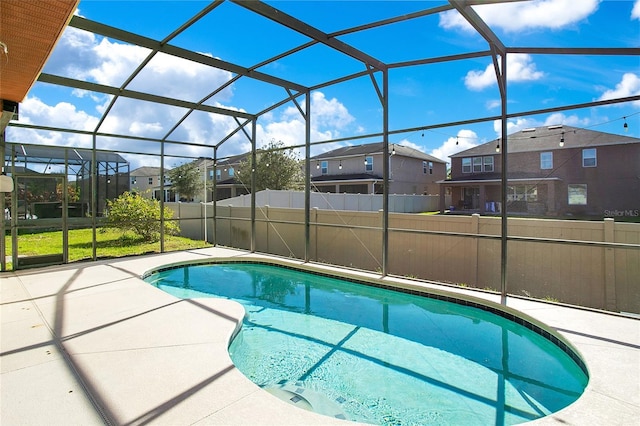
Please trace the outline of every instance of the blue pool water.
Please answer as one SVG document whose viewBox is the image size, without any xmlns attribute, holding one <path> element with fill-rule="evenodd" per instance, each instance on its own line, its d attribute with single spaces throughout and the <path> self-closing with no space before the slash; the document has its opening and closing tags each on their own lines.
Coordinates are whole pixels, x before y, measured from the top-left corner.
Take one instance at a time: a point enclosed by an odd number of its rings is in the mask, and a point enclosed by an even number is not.
<svg viewBox="0 0 640 426">
<path fill-rule="evenodd" d="M 477 308 L 340 280 L 271 265 L 252 263 L 229 263 L 187 266 L 159 271 L 146 278 L 147 282 L 179 298 L 220 297 L 237 301 L 244 306 L 247 314 L 241 330 L 229 347 L 232 361 L 242 373 L 269 392 L 294 405 L 327 415 L 366 423 L 390 425 L 511 425 L 542 417 L 559 410 L 575 401 L 583 393 L 588 377 L 567 353 L 538 333 L 496 314 Z"/>
</svg>

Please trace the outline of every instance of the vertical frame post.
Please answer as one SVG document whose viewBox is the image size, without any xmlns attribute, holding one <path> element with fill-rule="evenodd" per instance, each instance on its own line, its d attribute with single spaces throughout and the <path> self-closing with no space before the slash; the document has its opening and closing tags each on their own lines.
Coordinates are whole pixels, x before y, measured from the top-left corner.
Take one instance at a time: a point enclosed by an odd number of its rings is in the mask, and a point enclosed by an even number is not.
<svg viewBox="0 0 640 426">
<path fill-rule="evenodd" d="M 389 177 L 390 173 L 389 154 L 389 143 L 388 122 L 389 118 L 388 105 L 388 69 L 385 68 L 382 72 L 383 80 L 383 94 L 382 98 L 383 116 L 383 198 L 383 212 L 382 259 L 382 276 L 388 276 L 388 263 L 389 223 Z"/>
<path fill-rule="evenodd" d="M 305 165 L 304 169 L 305 183 L 305 193 L 304 197 L 305 201 L 305 230 L 304 234 L 305 242 L 305 250 L 304 261 L 307 262 L 310 260 L 310 195 L 311 188 L 310 177 L 310 139 L 311 125 L 310 121 L 311 113 L 311 97 L 310 92 L 308 89 L 306 93 L 305 106 L 306 113 L 305 118 Z"/>
<path fill-rule="evenodd" d="M 508 164 L 507 158 L 508 156 L 507 130 L 507 63 L 506 52 L 502 52 L 501 59 L 501 72 L 499 76 L 503 89 L 501 92 L 501 132 L 500 149 L 502 150 L 501 165 L 502 169 L 501 184 L 501 264 L 501 303 L 506 305 L 507 289 L 507 241 L 508 229 L 507 200 Z"/>
<path fill-rule="evenodd" d="M 165 200 L 166 196 L 165 187 L 165 143 L 164 138 L 160 143 L 161 152 L 160 165 L 160 186 L 161 190 L 160 203 L 160 252 L 164 254 L 165 248 L 165 218 L 164 214 L 165 206 Z"/>
<path fill-rule="evenodd" d="M 252 164 L 251 173 L 251 243 L 250 250 L 252 253 L 256 251 L 256 216 L 255 212 L 256 208 L 256 169 L 257 164 L 256 162 L 257 158 L 256 151 L 256 135 L 257 121 L 255 117 L 252 122 L 251 149 L 251 166 Z"/>
<path fill-rule="evenodd" d="M 214 146 L 213 151 L 213 170 L 212 193 L 212 217 L 213 221 L 212 226 L 212 242 L 213 246 L 217 246 L 217 235 L 216 230 L 217 226 L 216 222 L 217 214 L 217 146 Z"/>
<path fill-rule="evenodd" d="M 92 223 L 92 260 L 97 260 L 97 212 L 98 182 L 97 184 L 99 170 L 98 172 L 96 147 L 97 143 L 96 139 L 97 135 L 93 132 L 92 143 L 92 149 L 91 172 L 90 174 L 91 178 L 91 201 Z"/>
</svg>

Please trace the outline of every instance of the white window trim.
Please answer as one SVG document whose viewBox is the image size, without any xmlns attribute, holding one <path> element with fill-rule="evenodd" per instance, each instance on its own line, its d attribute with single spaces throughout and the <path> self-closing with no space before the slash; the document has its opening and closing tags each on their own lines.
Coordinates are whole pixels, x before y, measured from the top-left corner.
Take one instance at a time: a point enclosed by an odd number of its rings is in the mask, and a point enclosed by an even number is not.
<svg viewBox="0 0 640 426">
<path fill-rule="evenodd" d="M 366 172 L 370 172 L 373 171 L 373 156 L 366 156 L 365 159 L 365 170 Z"/>
<path fill-rule="evenodd" d="M 548 170 L 553 169 L 553 152 L 551 151 L 547 151 L 543 152 L 540 152 L 540 169 L 543 170 Z M 549 158 L 550 164 L 550 166 L 548 167 L 544 167 L 543 155 L 545 154 L 547 154 L 551 157 Z"/>
<path fill-rule="evenodd" d="M 464 157 L 466 158 L 462 158 L 462 173 L 472 173 L 472 161 L 471 157 Z M 467 171 L 465 171 L 465 160 L 468 160 L 469 162 Z"/>
<path fill-rule="evenodd" d="M 597 152 L 596 148 L 586 148 L 582 150 L 582 167 L 584 168 L 597 167 Z M 585 165 L 585 160 L 587 160 L 588 159 L 593 159 L 595 164 L 591 165 Z M 593 151 L 594 154 L 593 157 L 585 157 L 585 153 L 588 151 Z"/>
<path fill-rule="evenodd" d="M 493 172 L 495 169 L 495 161 L 493 156 L 487 156 L 483 157 L 483 171 L 486 172 Z M 491 160 L 490 165 L 490 170 L 487 166 L 489 165 L 485 162 L 487 158 Z"/>
</svg>

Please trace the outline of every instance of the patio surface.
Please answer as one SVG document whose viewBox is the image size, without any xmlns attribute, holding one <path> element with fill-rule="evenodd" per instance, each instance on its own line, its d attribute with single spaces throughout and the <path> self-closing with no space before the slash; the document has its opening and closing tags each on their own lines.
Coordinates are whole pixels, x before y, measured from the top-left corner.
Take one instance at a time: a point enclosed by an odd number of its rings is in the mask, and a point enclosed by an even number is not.
<svg viewBox="0 0 640 426">
<path fill-rule="evenodd" d="M 210 248 L 197 250 L 74 264 L 0 274 L 1 341 L 0 422 L 3 426 L 26 425 L 159 424 L 163 425 L 246 424 L 310 425 L 317 424 L 354 424 L 296 408 L 262 390 L 234 368 L 227 351 L 228 342 L 244 316 L 243 308 L 234 302 L 217 299 L 180 300 L 143 282 L 140 278 L 146 271 L 165 264 L 215 257 L 267 257 L 224 248 Z M 590 372 L 590 382 L 584 394 L 577 402 L 557 413 L 531 423 L 537 425 L 637 425 L 640 418 L 640 320 L 510 297 L 506 305 L 553 327 L 580 352 Z M 497 301 L 495 295 L 441 286 L 444 290 Z M 301 262 L 278 258 L 279 262 L 297 264 Z M 336 268 L 317 266 L 322 270 L 340 271 Z M 348 271 L 350 275 L 377 276 Z M 384 282 L 404 281 L 385 278 Z"/>
</svg>

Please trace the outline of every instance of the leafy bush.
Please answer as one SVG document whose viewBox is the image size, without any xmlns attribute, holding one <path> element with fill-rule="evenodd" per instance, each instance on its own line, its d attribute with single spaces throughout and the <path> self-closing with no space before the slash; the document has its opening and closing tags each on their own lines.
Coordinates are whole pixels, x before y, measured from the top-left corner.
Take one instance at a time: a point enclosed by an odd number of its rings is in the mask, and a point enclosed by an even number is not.
<svg viewBox="0 0 640 426">
<path fill-rule="evenodd" d="M 155 241 L 159 240 L 160 234 L 160 202 L 157 200 L 148 199 L 136 194 L 129 192 L 125 192 L 116 199 L 107 201 L 108 212 L 107 219 L 107 225 L 119 229 L 124 233 L 128 231 L 132 231 L 146 241 Z M 169 221 L 173 216 L 173 211 L 165 207 L 164 212 L 164 216 L 165 220 L 164 227 L 165 234 L 172 235 L 177 235 L 179 232 L 179 226 L 177 222 Z"/>
</svg>

